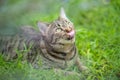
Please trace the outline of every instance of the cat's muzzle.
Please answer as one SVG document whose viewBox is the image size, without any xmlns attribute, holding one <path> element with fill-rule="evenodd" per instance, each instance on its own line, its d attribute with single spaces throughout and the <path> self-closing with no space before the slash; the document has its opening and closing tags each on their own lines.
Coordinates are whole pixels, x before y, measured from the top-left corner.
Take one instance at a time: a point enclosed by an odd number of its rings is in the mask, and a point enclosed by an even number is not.
<svg viewBox="0 0 120 80">
<path fill-rule="evenodd" d="M 67 37 L 68 35 L 67 40 L 72 40 L 73 39 L 75 35 L 75 31 L 73 30 L 71 30 L 71 31 L 67 33 Z"/>
</svg>

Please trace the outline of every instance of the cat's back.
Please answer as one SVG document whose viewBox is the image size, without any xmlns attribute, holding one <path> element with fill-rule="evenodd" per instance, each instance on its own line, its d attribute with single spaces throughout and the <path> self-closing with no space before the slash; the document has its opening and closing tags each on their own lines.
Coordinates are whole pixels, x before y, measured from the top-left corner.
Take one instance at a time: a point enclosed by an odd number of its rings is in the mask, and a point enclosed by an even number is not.
<svg viewBox="0 0 120 80">
<path fill-rule="evenodd" d="M 27 38 L 40 39 L 42 37 L 40 33 L 31 26 L 23 26 L 19 29 L 21 30 L 18 35 L 22 37 Z"/>
<path fill-rule="evenodd" d="M 0 34 L 0 52 L 2 53 L 6 52 L 4 53 L 9 52 L 11 52 L 12 53 L 14 49 L 17 50 L 15 49 L 20 50 L 24 49 L 24 45 L 29 46 L 32 42 L 35 46 L 37 43 L 38 42 L 39 42 L 41 38 L 41 36 L 39 32 L 38 32 L 30 26 L 22 26 L 24 27 L 20 27 L 18 32 L 14 34 L 10 35 L 9 34 L 5 35 Z"/>
<path fill-rule="evenodd" d="M 11 33 L 7 34 L 0 34 L 0 40 L 7 41 L 12 40 L 10 39 L 14 40 L 15 38 L 22 39 L 27 39 L 25 40 L 30 39 L 40 39 L 41 38 L 41 34 L 37 31 L 31 26 L 23 26 L 19 28 L 17 29 L 19 29 L 16 33 L 12 34 Z M 1 42 L 0 41 L 0 43 L 1 43 Z"/>
</svg>

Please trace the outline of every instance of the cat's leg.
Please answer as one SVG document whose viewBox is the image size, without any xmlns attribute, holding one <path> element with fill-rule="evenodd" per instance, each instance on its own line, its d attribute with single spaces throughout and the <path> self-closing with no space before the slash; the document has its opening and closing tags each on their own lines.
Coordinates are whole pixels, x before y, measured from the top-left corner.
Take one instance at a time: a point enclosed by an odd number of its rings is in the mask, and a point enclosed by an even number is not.
<svg viewBox="0 0 120 80">
<path fill-rule="evenodd" d="M 63 70 L 61 69 L 56 69 L 55 67 L 54 72 L 57 74 L 61 74 L 65 76 L 79 76 L 80 78 L 80 74 L 76 72 L 72 71 Z"/>
<path fill-rule="evenodd" d="M 87 71 L 89 69 L 87 67 L 82 64 L 82 62 L 81 62 L 79 57 L 78 56 L 75 62 L 75 63 L 80 71 Z"/>
</svg>

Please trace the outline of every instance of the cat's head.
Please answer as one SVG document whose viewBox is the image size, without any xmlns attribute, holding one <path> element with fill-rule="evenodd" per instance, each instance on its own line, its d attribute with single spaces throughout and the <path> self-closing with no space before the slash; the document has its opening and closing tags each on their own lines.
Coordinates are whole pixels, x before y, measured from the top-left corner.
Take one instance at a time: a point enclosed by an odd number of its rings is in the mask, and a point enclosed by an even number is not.
<svg viewBox="0 0 120 80">
<path fill-rule="evenodd" d="M 67 18 L 63 8 L 61 8 L 60 15 L 57 20 L 56 20 L 53 22 L 49 24 L 44 23 L 40 22 L 38 22 L 38 26 L 42 35 L 45 37 L 50 44 L 59 44 L 63 45 L 68 44 L 73 44 L 75 40 L 75 32 L 73 23 Z"/>
</svg>

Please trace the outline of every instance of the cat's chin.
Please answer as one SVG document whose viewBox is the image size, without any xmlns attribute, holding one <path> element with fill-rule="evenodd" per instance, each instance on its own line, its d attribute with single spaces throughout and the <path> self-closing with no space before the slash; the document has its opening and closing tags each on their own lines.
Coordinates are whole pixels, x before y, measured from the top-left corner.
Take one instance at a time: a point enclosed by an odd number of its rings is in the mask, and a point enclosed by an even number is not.
<svg viewBox="0 0 120 80">
<path fill-rule="evenodd" d="M 74 38 L 70 40 L 64 39 L 59 40 L 58 44 L 59 43 L 64 44 L 64 45 L 73 44 L 75 43 L 75 38 Z"/>
<path fill-rule="evenodd" d="M 74 35 L 73 37 L 67 37 L 66 40 L 68 41 L 72 41 L 74 39 Z"/>
</svg>

